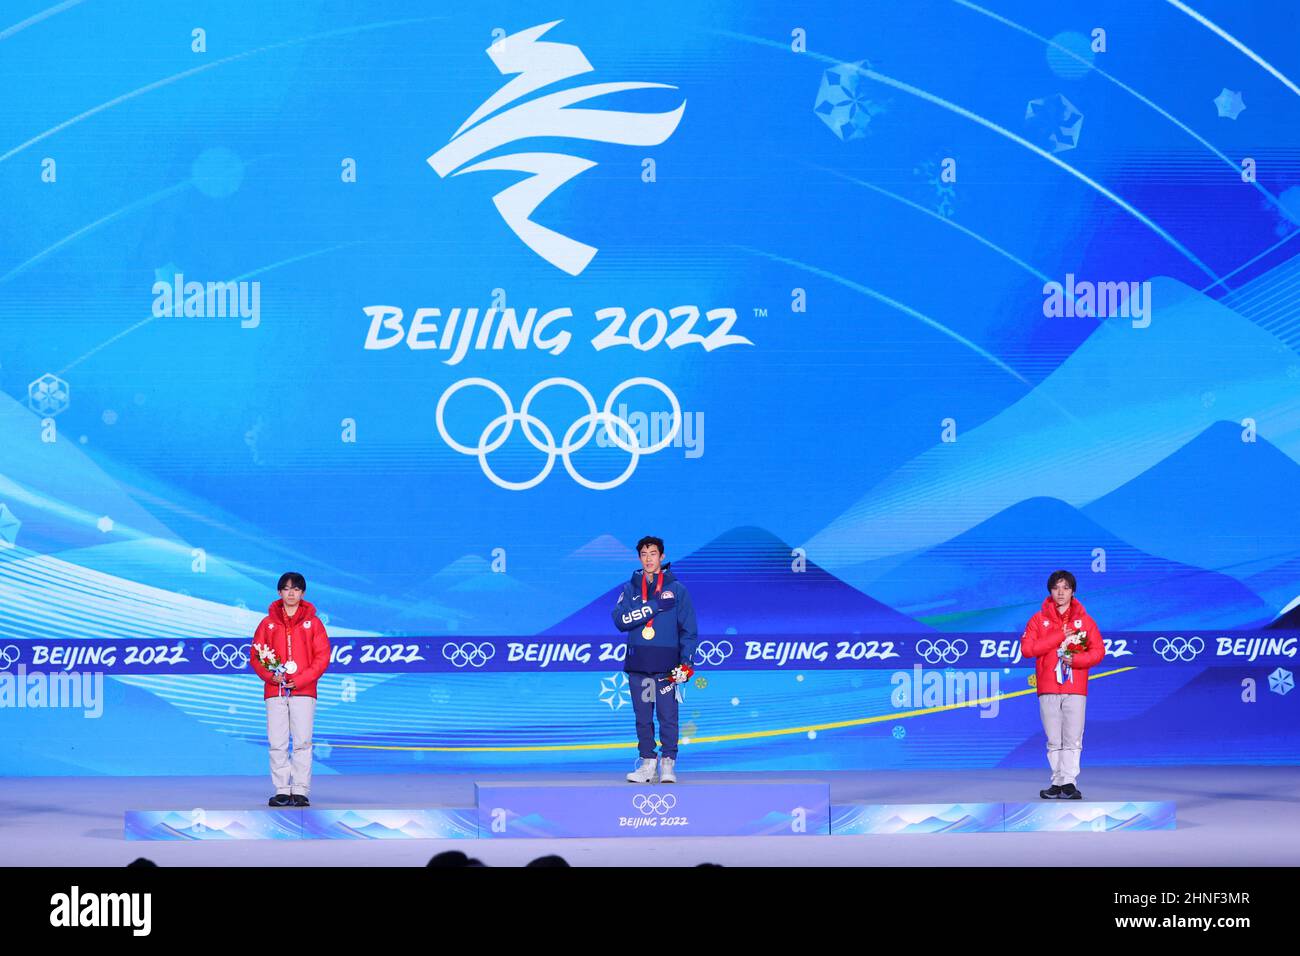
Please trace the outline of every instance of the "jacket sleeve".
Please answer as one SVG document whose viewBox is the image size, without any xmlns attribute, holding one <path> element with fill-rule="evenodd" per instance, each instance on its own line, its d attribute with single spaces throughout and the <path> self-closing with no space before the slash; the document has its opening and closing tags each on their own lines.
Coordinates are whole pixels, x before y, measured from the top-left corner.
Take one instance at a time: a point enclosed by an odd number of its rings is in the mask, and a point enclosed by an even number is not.
<svg viewBox="0 0 1300 956">
<path fill-rule="evenodd" d="M 670 606 L 670 602 L 662 602 L 657 599 L 644 600 L 632 592 L 630 585 L 625 585 L 612 612 L 612 617 L 615 625 L 620 631 L 627 632 L 641 627 L 663 607 Z"/>
<path fill-rule="evenodd" d="M 695 609 L 688 591 L 678 582 L 677 587 L 677 615 L 679 626 L 679 642 L 681 650 L 682 662 L 694 664 L 694 655 L 699 641 Z"/>
<path fill-rule="evenodd" d="M 312 622 L 312 663 L 300 674 L 293 675 L 295 685 L 305 685 L 318 679 L 324 672 L 329 664 L 330 644 L 325 625 L 316 617 Z"/>
<path fill-rule="evenodd" d="M 1088 641 L 1089 649 L 1072 655 L 1071 660 L 1071 667 L 1077 669 L 1087 669 L 1099 663 L 1105 657 L 1105 650 L 1104 639 L 1097 627 L 1095 621 L 1089 617 L 1087 621 L 1088 627 Z"/>
<path fill-rule="evenodd" d="M 265 618 L 257 627 L 250 646 L 250 662 L 253 669 L 265 683 L 274 683 L 274 678 L 270 671 L 262 664 L 254 646 L 268 643 Z"/>
<path fill-rule="evenodd" d="M 1036 658 L 1055 653 L 1063 638 L 1058 636 L 1055 628 L 1043 628 L 1039 627 L 1040 616 L 1036 613 L 1027 624 L 1021 640 L 1021 653 L 1023 658 Z"/>
</svg>

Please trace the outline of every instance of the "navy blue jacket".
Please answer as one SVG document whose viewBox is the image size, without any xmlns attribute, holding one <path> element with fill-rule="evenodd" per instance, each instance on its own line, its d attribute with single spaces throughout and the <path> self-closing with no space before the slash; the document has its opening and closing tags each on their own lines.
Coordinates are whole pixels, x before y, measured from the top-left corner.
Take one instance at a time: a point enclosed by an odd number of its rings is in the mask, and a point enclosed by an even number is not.
<svg viewBox="0 0 1300 956">
<path fill-rule="evenodd" d="M 634 572 L 629 583 L 624 585 L 612 613 L 615 626 L 629 635 L 624 671 L 665 675 L 680 663 L 692 663 L 698 639 L 695 611 L 687 589 L 665 565 L 663 569 L 663 585 L 658 597 L 653 593 L 658 574 L 647 582 L 647 600 L 642 600 L 642 569 Z M 643 629 L 652 617 L 654 637 L 647 640 L 643 635 Z"/>
</svg>

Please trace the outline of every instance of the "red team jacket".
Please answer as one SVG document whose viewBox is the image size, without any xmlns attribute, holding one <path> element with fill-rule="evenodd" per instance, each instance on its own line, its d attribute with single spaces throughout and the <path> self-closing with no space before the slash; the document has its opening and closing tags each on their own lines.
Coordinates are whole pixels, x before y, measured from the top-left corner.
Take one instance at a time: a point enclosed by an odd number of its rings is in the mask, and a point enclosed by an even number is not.
<svg viewBox="0 0 1300 956">
<path fill-rule="evenodd" d="M 285 617 L 282 601 L 278 600 L 269 605 L 267 616 L 263 619 L 256 630 L 252 643 L 270 645 L 281 661 L 295 660 L 299 669 L 291 677 L 294 683 L 293 696 L 317 697 L 316 682 L 329 664 L 330 646 L 325 627 L 318 617 L 314 605 L 304 599 L 291 619 Z M 262 665 L 256 651 L 250 647 L 250 657 L 253 668 L 265 682 L 264 698 L 269 699 L 280 695 L 280 685 L 275 682 L 270 671 Z M 291 642 L 292 654 L 288 651 Z"/>
<path fill-rule="evenodd" d="M 1064 618 L 1059 613 L 1054 600 L 1049 595 L 1038 612 L 1031 617 L 1022 635 L 1021 644 L 1022 658 L 1036 658 L 1036 685 L 1038 694 L 1077 694 L 1086 696 L 1090 668 L 1100 662 L 1105 655 L 1103 638 L 1096 624 L 1079 601 L 1073 599 Z M 1065 625 L 1068 621 L 1072 632 L 1086 631 L 1089 650 L 1075 653 L 1072 663 L 1072 679 L 1064 684 L 1058 683 L 1056 676 L 1057 649 L 1065 638 Z"/>
</svg>

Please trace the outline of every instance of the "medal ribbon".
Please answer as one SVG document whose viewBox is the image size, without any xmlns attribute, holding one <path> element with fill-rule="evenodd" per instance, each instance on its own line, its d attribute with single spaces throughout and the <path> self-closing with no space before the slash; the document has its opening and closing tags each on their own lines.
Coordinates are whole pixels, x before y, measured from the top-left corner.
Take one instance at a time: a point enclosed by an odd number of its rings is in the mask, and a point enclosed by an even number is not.
<svg viewBox="0 0 1300 956">
<path fill-rule="evenodd" d="M 292 659 L 292 620 L 287 613 L 282 600 L 281 605 L 281 614 L 286 636 L 286 665 Z M 283 684 L 280 685 L 281 696 L 291 696 L 292 690 Z"/>
<path fill-rule="evenodd" d="M 647 582 L 647 575 L 643 573 L 642 582 L 642 595 L 643 601 L 648 601 Z M 657 597 L 662 588 L 663 578 L 663 570 L 658 573 L 657 581 L 654 593 Z M 645 626 L 653 629 L 653 617 L 647 621 Z"/>
<path fill-rule="evenodd" d="M 1058 660 L 1056 666 L 1056 680 L 1059 685 L 1063 685 L 1068 683 L 1072 683 L 1072 665 L 1068 663 L 1069 657 L 1062 652 L 1058 652 Z"/>
<path fill-rule="evenodd" d="M 1056 665 L 1056 679 L 1059 686 L 1068 683 L 1072 683 L 1072 667 L 1070 655 L 1065 652 L 1063 648 L 1058 647 L 1058 659 Z M 1069 636 L 1069 619 L 1062 621 L 1063 636 Z M 1073 601 L 1067 611 L 1067 616 L 1073 605 Z M 1059 616 L 1059 608 L 1057 610 Z"/>
</svg>

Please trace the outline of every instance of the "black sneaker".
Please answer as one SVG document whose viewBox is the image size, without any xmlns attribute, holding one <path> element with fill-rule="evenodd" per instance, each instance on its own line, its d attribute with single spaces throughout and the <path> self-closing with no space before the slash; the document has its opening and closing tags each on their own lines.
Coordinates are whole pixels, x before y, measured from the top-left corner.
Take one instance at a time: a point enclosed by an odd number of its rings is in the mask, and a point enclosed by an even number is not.
<svg viewBox="0 0 1300 956">
<path fill-rule="evenodd" d="M 1058 785 L 1053 784 L 1048 789 L 1040 791 L 1040 797 L 1044 799 L 1060 799 L 1065 789 Z"/>
<path fill-rule="evenodd" d="M 292 797 L 292 805 L 295 807 L 309 807 L 310 805 L 309 801 L 306 795 L 300 794 L 294 794 Z"/>
<path fill-rule="evenodd" d="M 269 799 L 268 804 L 271 807 L 286 807 L 292 805 L 292 799 L 290 794 L 277 793 Z"/>
<path fill-rule="evenodd" d="M 1074 784 L 1067 784 L 1062 789 L 1060 799 L 1081 800 L 1083 797 L 1082 793 L 1078 790 Z"/>
</svg>

